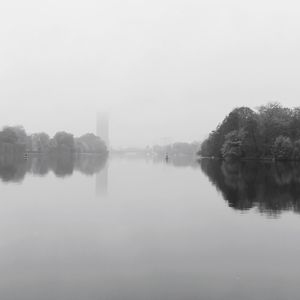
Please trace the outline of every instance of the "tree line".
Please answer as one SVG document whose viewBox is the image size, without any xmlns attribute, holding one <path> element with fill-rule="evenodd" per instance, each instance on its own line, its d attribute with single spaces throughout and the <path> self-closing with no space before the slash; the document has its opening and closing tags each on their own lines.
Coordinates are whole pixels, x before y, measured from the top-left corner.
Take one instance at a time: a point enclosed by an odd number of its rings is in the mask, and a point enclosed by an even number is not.
<svg viewBox="0 0 300 300">
<path fill-rule="evenodd" d="M 255 110 L 245 107 L 236 108 L 219 124 L 215 130 L 210 133 L 208 137 L 202 144 L 198 154 L 204 157 L 216 157 L 234 159 L 232 158 L 261 159 L 294 160 L 300 160 L 300 107 L 292 108 L 283 107 L 280 103 L 271 103 L 259 107 Z"/>
<path fill-rule="evenodd" d="M 103 140 L 90 132 L 79 137 L 74 137 L 73 134 L 62 131 L 57 133 L 51 138 L 47 133 L 41 132 L 42 133 L 27 134 L 25 130 L 22 126 L 5 126 L 0 133 L 0 153 L 15 152 L 32 152 L 43 153 L 56 152 L 85 153 L 107 153 L 107 148 Z"/>
</svg>

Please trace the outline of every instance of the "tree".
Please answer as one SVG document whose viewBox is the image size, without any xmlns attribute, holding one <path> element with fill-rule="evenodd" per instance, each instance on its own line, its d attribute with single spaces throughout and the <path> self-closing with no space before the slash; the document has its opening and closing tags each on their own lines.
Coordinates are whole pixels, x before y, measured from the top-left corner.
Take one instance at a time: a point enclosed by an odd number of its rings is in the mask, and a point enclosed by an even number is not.
<svg viewBox="0 0 300 300">
<path fill-rule="evenodd" d="M 62 150 L 74 151 L 75 150 L 75 146 L 74 137 L 72 134 L 64 132 L 57 132 L 53 138 L 50 142 L 49 145 L 51 148 L 51 149 Z"/>
<path fill-rule="evenodd" d="M 274 157 L 278 160 L 287 160 L 292 158 L 293 149 L 293 145 L 290 138 L 289 137 L 279 136 L 275 140 L 273 149 Z"/>
<path fill-rule="evenodd" d="M 300 140 L 298 140 L 294 142 L 293 155 L 292 154 L 293 160 L 300 160 Z"/>
<path fill-rule="evenodd" d="M 16 144 L 18 140 L 18 138 L 15 132 L 12 128 L 8 127 L 4 127 L 6 128 L 3 128 L 2 132 L 0 132 L 0 141 L 4 143 Z"/>
<path fill-rule="evenodd" d="M 102 140 L 97 136 L 91 133 L 87 133 L 89 134 L 82 135 L 81 137 L 75 139 L 75 143 L 76 151 L 84 153 L 84 152 L 89 153 L 105 153 L 107 152 L 107 148 L 103 140 Z"/>
<path fill-rule="evenodd" d="M 49 148 L 50 138 L 48 134 L 41 132 L 43 133 L 36 133 L 31 136 L 32 145 L 32 149 L 33 151 L 42 152 L 46 152 Z"/>
<path fill-rule="evenodd" d="M 291 109 L 282 106 L 278 103 L 271 103 L 259 107 L 256 112 L 246 107 L 235 108 L 214 131 L 211 132 L 206 140 L 202 144 L 198 154 L 205 156 L 222 156 L 235 155 L 248 158 L 273 158 L 273 148 L 276 138 L 280 136 L 288 137 L 293 142 L 300 139 L 300 108 Z"/>
<path fill-rule="evenodd" d="M 242 138 L 243 133 L 236 130 L 233 130 L 225 136 L 225 141 L 221 149 L 222 155 L 225 158 L 230 158 L 228 159 L 237 158 L 241 158 L 243 155 L 242 146 L 242 142 L 243 136 Z"/>
<path fill-rule="evenodd" d="M 299 140 L 300 138 L 300 107 L 295 107 L 292 112 L 292 116 L 291 118 L 289 131 L 290 137 L 294 140 Z"/>
<path fill-rule="evenodd" d="M 285 136 L 289 136 L 290 132 L 290 125 L 292 118 L 292 110 L 283 107 L 278 103 L 270 103 L 264 106 L 258 108 L 260 123 L 260 127 L 261 133 L 263 137 L 263 151 L 265 156 L 272 155 L 272 146 L 274 143 L 276 138 L 280 135 Z"/>
<path fill-rule="evenodd" d="M 23 126 L 15 126 L 11 127 L 6 127 L 9 128 L 13 131 L 14 131 L 17 137 L 17 143 L 19 144 L 26 145 L 27 141 L 27 135 L 25 130 Z"/>
</svg>

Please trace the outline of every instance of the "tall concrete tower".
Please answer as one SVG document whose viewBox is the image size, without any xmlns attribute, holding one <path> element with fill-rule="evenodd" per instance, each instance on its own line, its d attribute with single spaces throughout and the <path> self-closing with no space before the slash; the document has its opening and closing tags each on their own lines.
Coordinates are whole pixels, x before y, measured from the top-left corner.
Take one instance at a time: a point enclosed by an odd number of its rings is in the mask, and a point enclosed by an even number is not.
<svg viewBox="0 0 300 300">
<path fill-rule="evenodd" d="M 97 132 L 97 136 L 101 138 L 105 143 L 107 147 L 108 150 L 110 146 L 109 141 L 109 118 L 108 113 L 102 112 L 98 112 L 97 115 L 97 126 L 96 130 Z"/>
</svg>

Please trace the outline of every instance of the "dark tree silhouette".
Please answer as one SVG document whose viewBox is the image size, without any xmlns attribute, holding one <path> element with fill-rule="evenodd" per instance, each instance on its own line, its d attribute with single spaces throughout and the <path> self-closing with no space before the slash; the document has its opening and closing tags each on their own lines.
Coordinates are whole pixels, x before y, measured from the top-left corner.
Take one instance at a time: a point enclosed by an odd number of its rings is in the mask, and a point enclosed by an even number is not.
<svg viewBox="0 0 300 300">
<path fill-rule="evenodd" d="M 299 159 L 300 121 L 300 108 L 296 108 L 292 109 L 284 107 L 277 103 L 269 103 L 269 104 L 259 107 L 256 112 L 246 107 L 237 108 L 232 111 L 216 129 L 208 137 L 202 144 L 198 154 L 204 157 L 209 157 L 213 156 L 227 158 L 272 158 L 288 160 Z"/>
</svg>

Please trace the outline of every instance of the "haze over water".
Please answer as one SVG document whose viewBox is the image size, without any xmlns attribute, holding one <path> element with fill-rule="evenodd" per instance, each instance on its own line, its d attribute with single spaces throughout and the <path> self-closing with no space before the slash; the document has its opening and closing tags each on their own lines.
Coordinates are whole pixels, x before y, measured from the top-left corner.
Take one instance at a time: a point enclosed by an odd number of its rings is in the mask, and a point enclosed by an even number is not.
<svg viewBox="0 0 300 300">
<path fill-rule="evenodd" d="M 114 300 L 167 299 L 232 299 L 297 299 L 300 291 L 298 280 L 300 273 L 297 263 L 300 248 L 299 235 L 298 192 L 300 185 L 294 164 L 226 164 L 218 161 L 204 160 L 200 163 L 191 159 L 181 160 L 171 159 L 167 162 L 150 158 L 133 158 L 113 156 L 106 161 L 88 156 L 80 156 L 73 160 L 64 160 L 64 166 L 56 159 L 48 161 L 38 156 L 25 161 L 1 161 L 0 167 L 1 187 L 0 212 L 0 298 L 4 300 L 61 299 L 110 299 Z"/>
</svg>

